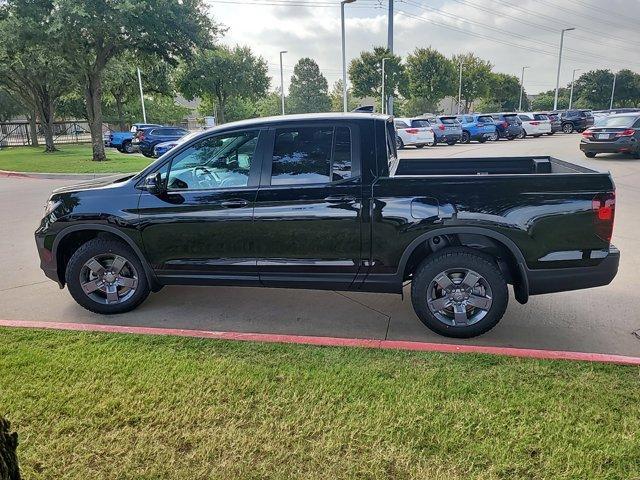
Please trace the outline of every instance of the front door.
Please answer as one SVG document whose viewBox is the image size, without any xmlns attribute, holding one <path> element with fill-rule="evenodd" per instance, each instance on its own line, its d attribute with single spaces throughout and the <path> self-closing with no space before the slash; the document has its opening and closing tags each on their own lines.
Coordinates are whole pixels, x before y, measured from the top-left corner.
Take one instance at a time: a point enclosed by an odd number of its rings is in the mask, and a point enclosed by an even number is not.
<svg viewBox="0 0 640 480">
<path fill-rule="evenodd" d="M 253 225 L 252 220 L 260 173 L 259 150 L 262 136 L 257 129 L 223 133 L 206 137 L 188 147 L 178 151 L 170 162 L 163 166 L 160 172 L 165 186 L 163 193 L 155 195 L 145 192 L 141 195 L 139 206 L 142 237 L 146 254 L 161 281 L 168 283 L 192 283 L 259 284 L 257 273 Z"/>
<path fill-rule="evenodd" d="M 347 124 L 313 124 L 270 129 L 270 147 L 266 148 L 260 188 L 258 192 L 254 214 L 254 221 L 257 238 L 258 266 L 261 283 L 267 286 L 282 286 L 320 288 L 348 288 L 353 282 L 361 263 L 361 244 L 362 194 L 359 159 L 357 126 Z"/>
</svg>

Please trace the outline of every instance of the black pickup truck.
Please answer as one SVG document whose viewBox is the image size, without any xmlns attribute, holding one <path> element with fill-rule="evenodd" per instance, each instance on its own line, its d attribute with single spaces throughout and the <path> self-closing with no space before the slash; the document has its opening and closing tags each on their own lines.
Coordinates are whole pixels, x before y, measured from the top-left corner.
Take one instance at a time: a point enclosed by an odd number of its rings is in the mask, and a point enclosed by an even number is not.
<svg viewBox="0 0 640 480">
<path fill-rule="evenodd" d="M 44 218 L 35 234 L 42 268 L 48 277 L 67 287 L 75 300 L 90 311 L 106 314 L 130 311 L 165 285 L 235 285 L 401 293 L 406 282 L 411 282 L 411 297 L 416 314 L 427 327 L 446 336 L 469 337 L 488 331 L 503 317 L 508 301 L 507 283 L 513 285 L 515 299 L 524 305 L 531 295 L 608 285 L 617 273 L 620 252 L 610 243 L 615 209 L 615 189 L 611 176 L 548 157 L 398 160 L 394 124 L 389 116 L 354 113 L 273 117 L 228 124 L 205 132 L 180 144 L 138 174 L 114 177 L 56 190 L 48 201 Z"/>
</svg>

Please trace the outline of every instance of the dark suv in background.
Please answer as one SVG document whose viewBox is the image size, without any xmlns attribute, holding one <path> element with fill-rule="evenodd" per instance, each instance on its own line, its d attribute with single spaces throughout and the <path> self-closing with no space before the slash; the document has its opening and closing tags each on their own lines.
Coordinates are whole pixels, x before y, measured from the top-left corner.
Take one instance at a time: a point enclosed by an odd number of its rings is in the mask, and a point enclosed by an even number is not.
<svg viewBox="0 0 640 480">
<path fill-rule="evenodd" d="M 133 140 L 133 144 L 138 147 L 140 152 L 147 157 L 154 157 L 154 148 L 157 144 L 165 142 L 178 140 L 190 132 L 186 129 L 174 127 L 156 127 L 152 128 L 138 129 Z"/>
<path fill-rule="evenodd" d="M 568 111 L 554 112 L 551 113 L 559 113 L 563 132 L 568 134 L 576 131 L 581 133 L 588 128 L 594 125 L 594 116 L 590 110 L 566 110 Z"/>
<path fill-rule="evenodd" d="M 523 132 L 522 123 L 517 113 L 507 112 L 500 113 L 493 113 L 489 114 L 493 119 L 497 129 L 497 138 L 494 139 L 506 138 L 508 140 L 512 140 L 519 137 Z"/>
</svg>

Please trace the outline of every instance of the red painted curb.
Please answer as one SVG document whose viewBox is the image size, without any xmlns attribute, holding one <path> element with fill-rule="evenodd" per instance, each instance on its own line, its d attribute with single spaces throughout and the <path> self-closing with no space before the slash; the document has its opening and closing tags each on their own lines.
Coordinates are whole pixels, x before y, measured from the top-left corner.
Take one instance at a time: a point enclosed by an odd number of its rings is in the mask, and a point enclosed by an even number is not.
<svg viewBox="0 0 640 480">
<path fill-rule="evenodd" d="M 148 327 L 139 327 L 93 324 L 30 321 L 0 320 L 0 327 L 30 328 L 111 333 L 176 336 L 197 338 L 274 343 L 303 344 L 307 345 L 353 347 L 453 353 L 476 353 L 536 359 L 585 361 L 640 366 L 640 357 L 594 353 L 532 349 L 446 344 L 422 342 L 364 339 L 292 335 L 210 331 Z"/>
</svg>

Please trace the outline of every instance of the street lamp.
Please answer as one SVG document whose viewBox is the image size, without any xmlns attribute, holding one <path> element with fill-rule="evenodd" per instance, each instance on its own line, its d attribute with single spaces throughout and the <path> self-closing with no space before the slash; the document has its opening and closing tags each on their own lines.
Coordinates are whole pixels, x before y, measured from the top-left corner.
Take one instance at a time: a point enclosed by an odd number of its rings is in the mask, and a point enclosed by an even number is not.
<svg viewBox="0 0 640 480">
<path fill-rule="evenodd" d="M 280 65 L 281 87 L 281 103 L 282 115 L 285 115 L 285 95 L 284 90 L 283 69 L 283 54 L 287 53 L 287 51 L 280 51 Z"/>
<path fill-rule="evenodd" d="M 617 73 L 614 73 L 612 89 L 611 95 L 610 106 L 610 110 L 613 109 L 613 105 L 615 89 L 616 83 Z"/>
<path fill-rule="evenodd" d="M 572 27 L 561 30 L 561 34 L 558 65 L 557 74 L 555 93 L 554 100 L 554 111 L 557 110 L 558 99 L 559 89 L 559 85 L 561 66 L 562 55 L 564 36 L 565 32 L 576 30 Z"/>
<path fill-rule="evenodd" d="M 574 88 L 575 74 L 576 72 L 582 70 L 580 69 L 574 69 L 572 75 L 572 79 L 570 93 L 569 106 L 569 110 L 571 109 L 572 105 L 573 96 Z"/>
<path fill-rule="evenodd" d="M 524 75 L 525 69 L 530 68 L 529 66 L 524 66 L 522 67 L 521 80 L 521 85 L 520 94 L 518 111 L 522 111 L 523 90 Z"/>
<path fill-rule="evenodd" d="M 461 59 L 459 67 L 459 82 L 458 101 L 457 112 L 458 116 L 460 114 L 461 100 L 462 78 L 462 71 L 463 63 Z"/>
<path fill-rule="evenodd" d="M 346 114 L 348 108 L 347 93 L 347 84 L 346 61 L 345 32 L 345 4 L 353 3 L 357 0 L 341 0 L 341 20 L 342 42 L 342 58 L 343 80 L 343 110 Z"/>
<path fill-rule="evenodd" d="M 385 63 L 389 58 L 383 58 L 382 61 L 382 89 L 381 108 L 381 113 L 385 114 Z"/>
<path fill-rule="evenodd" d="M 139 87 L 141 102 L 143 118 L 144 123 L 146 124 L 147 122 L 146 112 L 144 98 L 142 82 L 141 77 L 141 73 L 140 68 L 137 68 L 137 72 Z"/>
</svg>

